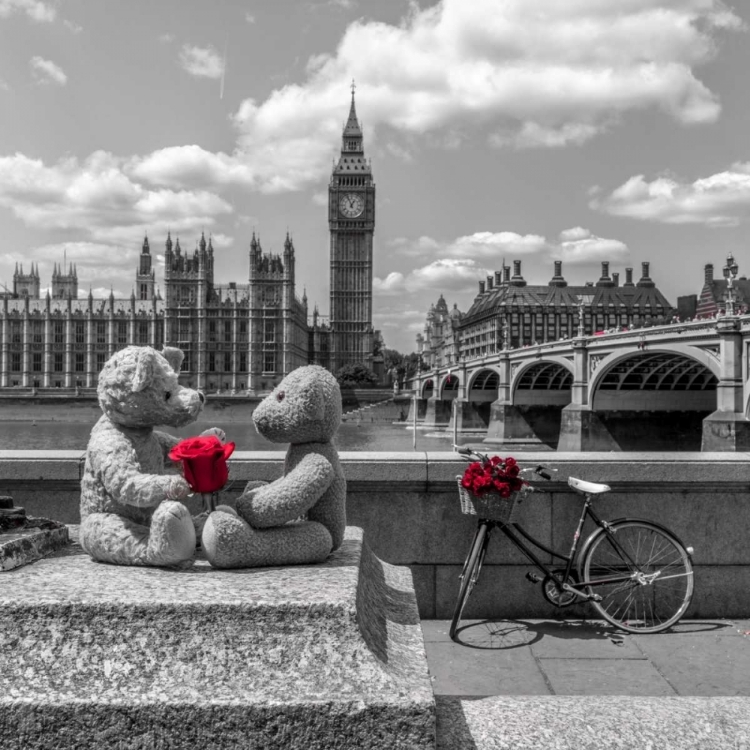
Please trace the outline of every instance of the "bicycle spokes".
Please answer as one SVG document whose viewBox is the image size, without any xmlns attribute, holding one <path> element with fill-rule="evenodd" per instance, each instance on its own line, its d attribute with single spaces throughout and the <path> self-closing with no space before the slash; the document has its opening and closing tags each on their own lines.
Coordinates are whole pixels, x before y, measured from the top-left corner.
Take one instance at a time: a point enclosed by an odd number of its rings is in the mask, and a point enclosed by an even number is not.
<svg viewBox="0 0 750 750">
<path fill-rule="evenodd" d="M 693 584 L 692 564 L 684 547 L 670 534 L 659 527 L 648 522 L 626 521 L 611 526 L 614 536 L 604 532 L 595 537 L 582 562 L 582 575 L 591 592 L 602 596 L 601 602 L 592 602 L 593 606 L 610 622 L 632 632 L 656 632 L 667 628 L 678 620 L 685 612 L 692 596 Z"/>
</svg>

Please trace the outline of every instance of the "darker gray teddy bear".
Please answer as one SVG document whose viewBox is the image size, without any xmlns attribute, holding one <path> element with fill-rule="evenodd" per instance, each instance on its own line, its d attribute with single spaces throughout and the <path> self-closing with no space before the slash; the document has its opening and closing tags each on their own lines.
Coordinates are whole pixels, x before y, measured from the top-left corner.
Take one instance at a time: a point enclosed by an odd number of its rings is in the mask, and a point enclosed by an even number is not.
<svg viewBox="0 0 750 750">
<path fill-rule="evenodd" d="M 321 366 L 312 365 L 295 369 L 254 409 L 253 420 L 259 433 L 274 443 L 290 443 L 286 456 L 283 477 L 260 487 L 251 482 L 237 502 L 236 511 L 222 505 L 208 517 L 203 531 L 202 545 L 209 562 L 217 568 L 253 567 L 321 562 L 342 544 L 346 523 L 346 481 L 332 440 L 341 421 L 341 395 L 337 380 Z"/>
</svg>

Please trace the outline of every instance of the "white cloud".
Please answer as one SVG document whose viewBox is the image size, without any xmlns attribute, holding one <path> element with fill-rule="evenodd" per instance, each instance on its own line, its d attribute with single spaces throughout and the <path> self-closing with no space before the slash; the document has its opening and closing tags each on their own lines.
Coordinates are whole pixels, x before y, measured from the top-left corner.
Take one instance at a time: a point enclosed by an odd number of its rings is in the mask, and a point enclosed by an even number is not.
<svg viewBox="0 0 750 750">
<path fill-rule="evenodd" d="M 217 51 L 209 45 L 208 47 L 201 47 L 184 44 L 180 52 L 179 58 L 181 66 L 189 73 L 197 77 L 205 77 L 215 79 L 220 79 L 224 71 L 224 63 Z"/>
<path fill-rule="evenodd" d="M 174 231 L 197 231 L 204 226 L 208 229 L 215 224 L 216 217 L 231 213 L 233 209 L 228 203 L 214 193 L 204 190 L 150 189 L 127 173 L 127 161 L 102 151 L 96 151 L 81 163 L 75 158 L 63 159 L 50 166 L 20 154 L 0 158 L 0 205 L 7 208 L 26 225 L 41 229 L 76 230 L 89 239 L 114 243 L 129 242 L 148 231 L 166 234 L 167 229 Z"/>
<path fill-rule="evenodd" d="M 82 26 L 76 23 L 66 19 L 63 23 L 69 31 L 75 34 L 81 33 L 83 30 Z"/>
<path fill-rule="evenodd" d="M 311 200 L 314 205 L 324 207 L 328 205 L 329 196 L 327 190 L 320 190 L 322 191 L 317 191 L 312 194 Z"/>
<path fill-rule="evenodd" d="M 251 24 L 255 24 L 256 20 L 254 15 L 246 11 L 245 15 L 245 19 L 247 23 Z"/>
<path fill-rule="evenodd" d="M 37 83 L 41 84 L 54 83 L 64 86 L 67 82 L 67 76 L 61 68 L 56 64 L 39 56 L 35 56 L 31 58 L 30 63 L 32 74 Z"/>
<path fill-rule="evenodd" d="M 56 16 L 56 10 L 51 4 L 37 0 L 0 0 L 0 18 L 7 17 L 17 12 L 24 13 L 32 20 L 38 22 L 51 22 L 55 20 Z"/>
<path fill-rule="evenodd" d="M 137 157 L 131 160 L 129 167 L 132 174 L 138 179 L 157 185 L 185 188 L 199 187 L 217 187 L 233 185 L 251 186 L 254 182 L 254 176 L 249 165 L 232 156 L 220 152 L 216 153 L 210 152 L 196 145 L 186 145 L 161 149 L 143 157 Z"/>
<path fill-rule="evenodd" d="M 307 81 L 278 88 L 263 103 L 247 98 L 235 114 L 239 149 L 256 172 L 262 191 L 298 190 L 326 176 L 333 142 L 340 134 L 342 100 L 352 76 L 356 79 L 358 107 L 368 127 L 366 138 L 371 139 L 381 125 L 434 142 L 455 145 L 490 132 L 490 143 L 497 145 L 560 147 L 583 142 L 616 123 L 623 113 L 650 108 L 661 109 L 682 125 L 714 121 L 720 114 L 718 98 L 694 74 L 694 69 L 716 55 L 719 34 L 742 27 L 740 19 L 716 0 L 630 0 L 624 2 L 537 0 L 446 0 L 421 10 L 415 3 L 399 26 L 361 19 L 348 26 L 334 54 L 313 56 L 307 63 Z"/>
<path fill-rule="evenodd" d="M 591 207 L 612 215 L 671 224 L 704 224 L 708 226 L 735 226 L 750 217 L 750 163 L 735 163 L 727 170 L 704 178 L 700 178 L 691 183 L 682 181 L 670 176 L 658 177 L 649 182 L 643 175 L 633 176 L 607 196 L 594 195 L 590 203 Z"/>
<path fill-rule="evenodd" d="M 567 230 L 563 230 L 560 234 L 560 243 L 552 249 L 551 256 L 556 259 L 562 260 L 570 264 L 583 264 L 598 261 L 609 261 L 620 260 L 628 256 L 629 252 L 627 245 L 619 240 L 602 238 L 594 235 L 588 230 L 581 227 L 576 227 Z"/>
<path fill-rule="evenodd" d="M 484 231 L 457 238 L 446 250 L 454 257 L 493 258 L 501 260 L 504 255 L 520 256 L 538 253 L 546 248 L 546 241 L 544 237 L 537 235 L 521 235 L 509 231 L 495 233 Z"/>
<path fill-rule="evenodd" d="M 404 291 L 413 293 L 431 290 L 450 291 L 464 291 L 472 286 L 476 286 L 476 282 L 491 272 L 480 266 L 473 259 L 461 259 L 447 258 L 433 261 L 427 265 L 417 268 L 406 274 L 391 271 L 385 279 L 375 278 L 373 284 L 373 294 L 378 295 L 401 295 Z"/>
<path fill-rule="evenodd" d="M 167 44 L 173 42 L 175 39 L 175 35 L 172 33 L 164 33 L 159 35 L 158 39 L 160 43 Z"/>
</svg>

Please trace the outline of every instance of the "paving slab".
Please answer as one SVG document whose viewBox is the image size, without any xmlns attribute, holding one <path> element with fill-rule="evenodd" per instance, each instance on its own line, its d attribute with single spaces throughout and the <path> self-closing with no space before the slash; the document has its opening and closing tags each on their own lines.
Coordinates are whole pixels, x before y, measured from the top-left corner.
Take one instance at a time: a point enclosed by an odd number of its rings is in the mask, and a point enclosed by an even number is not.
<svg viewBox="0 0 750 750">
<path fill-rule="evenodd" d="M 496 695 L 548 695 L 550 691 L 534 657 L 527 648 L 518 649 L 490 650 L 472 649 L 453 643 L 428 641 L 425 646 L 435 694 L 480 697 Z"/>
<path fill-rule="evenodd" d="M 634 641 L 647 658 L 654 664 L 680 695 L 710 696 L 723 695 L 750 696 L 750 641 L 747 637 L 739 638 L 734 635 L 715 635 L 709 633 L 700 638 L 675 635 L 664 637 L 659 634 L 651 637 L 635 636 Z"/>
<path fill-rule="evenodd" d="M 612 695 L 635 696 L 670 696 L 677 693 L 649 660 L 618 659 L 563 659 L 540 659 L 539 664 L 556 695 L 571 695 L 591 696 Z"/>
</svg>

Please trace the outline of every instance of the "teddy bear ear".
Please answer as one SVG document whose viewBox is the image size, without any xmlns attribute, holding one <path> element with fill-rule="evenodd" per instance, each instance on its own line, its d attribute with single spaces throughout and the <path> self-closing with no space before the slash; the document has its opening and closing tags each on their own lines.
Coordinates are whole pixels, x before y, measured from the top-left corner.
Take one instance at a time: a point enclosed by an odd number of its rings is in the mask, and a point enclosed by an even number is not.
<svg viewBox="0 0 750 750">
<path fill-rule="evenodd" d="M 162 351 L 162 354 L 171 366 L 175 373 L 179 373 L 181 365 L 184 359 L 184 355 L 183 351 L 175 347 L 165 346 Z"/>
<path fill-rule="evenodd" d="M 132 384 L 132 392 L 140 392 L 149 386 L 153 379 L 156 353 L 155 350 L 149 347 L 139 347 L 136 356 L 136 366 Z"/>
</svg>

